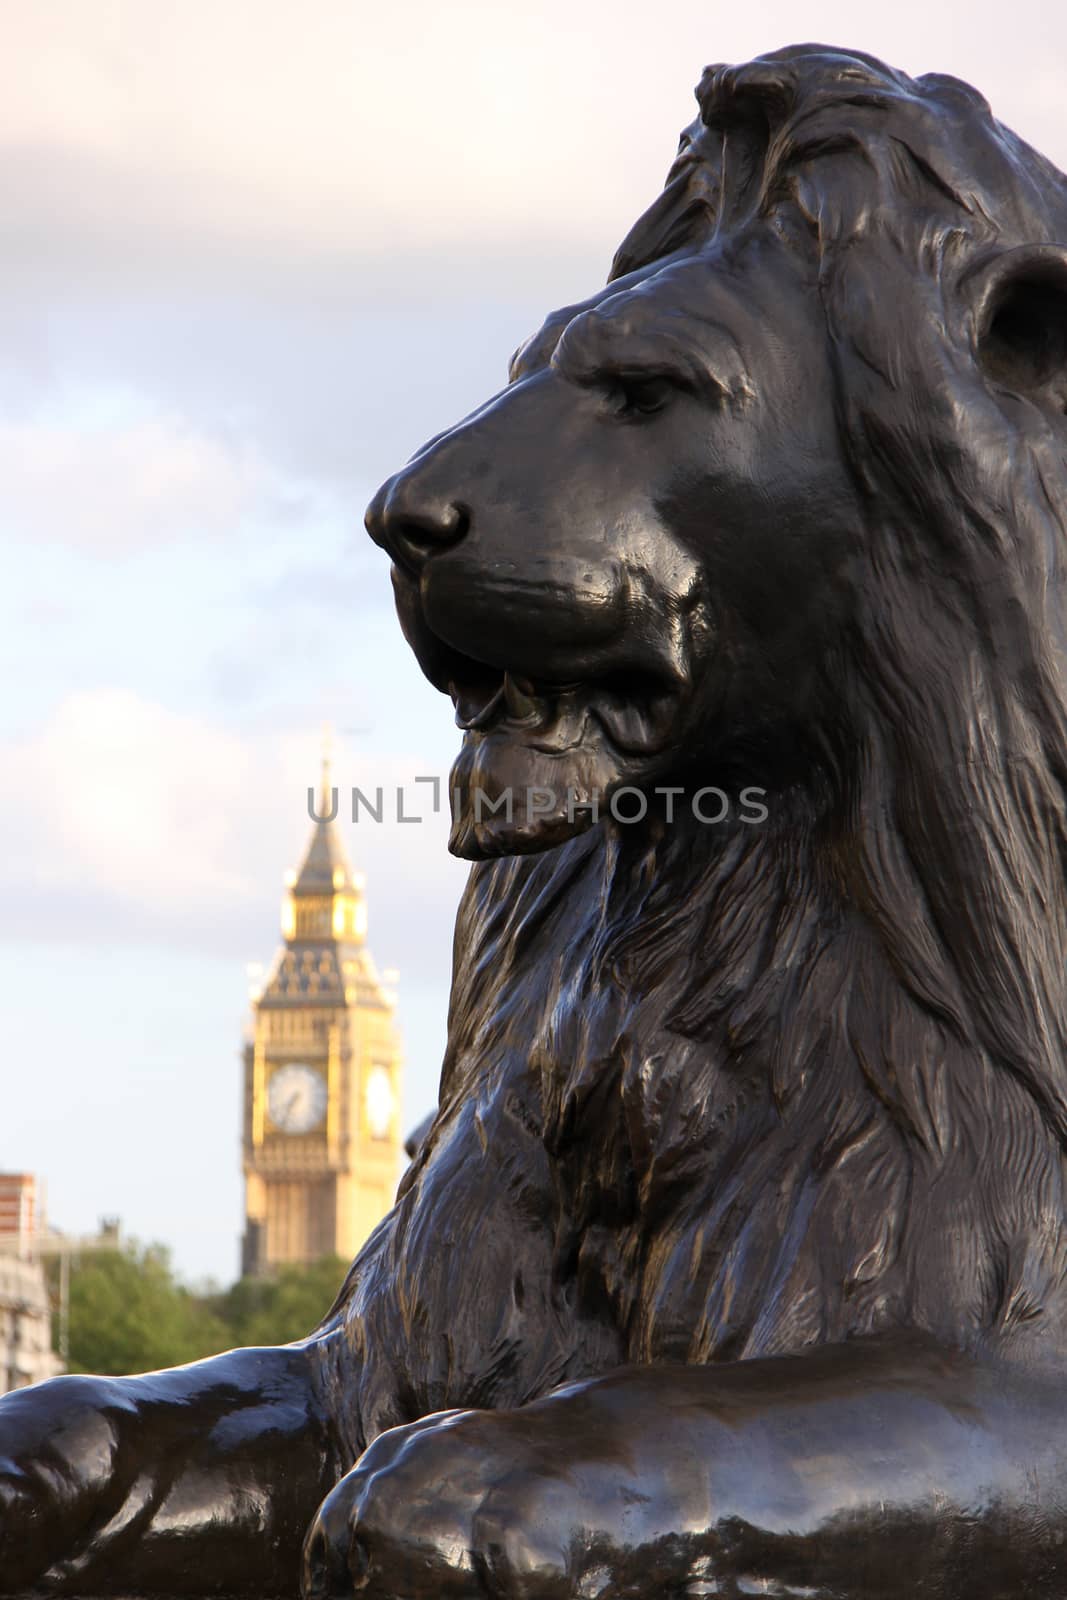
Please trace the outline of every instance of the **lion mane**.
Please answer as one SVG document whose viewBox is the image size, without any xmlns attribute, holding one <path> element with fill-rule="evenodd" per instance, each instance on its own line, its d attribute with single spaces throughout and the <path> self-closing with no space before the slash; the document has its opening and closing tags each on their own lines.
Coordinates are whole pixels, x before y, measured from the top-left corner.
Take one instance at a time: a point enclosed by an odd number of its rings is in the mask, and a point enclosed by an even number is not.
<svg viewBox="0 0 1067 1600">
<path fill-rule="evenodd" d="M 660 198 L 633 228 L 614 261 L 615 278 L 701 246 L 745 216 L 813 236 L 842 443 L 868 518 L 856 616 L 832 663 L 838 716 L 810 732 L 810 781 L 771 793 L 764 827 L 666 827 L 655 837 L 599 828 L 541 855 L 477 863 L 460 912 L 440 1115 L 400 1194 L 411 1193 L 458 1118 L 475 1117 L 487 1141 L 519 1128 L 526 1141 L 496 1179 L 498 1196 L 521 1210 L 534 1167 L 566 1196 L 552 1267 L 557 1284 L 600 1317 L 603 1338 L 528 1306 L 521 1332 L 494 1308 L 482 1353 L 452 1354 L 409 1412 L 435 1404 L 512 1404 L 614 1361 L 735 1359 L 907 1325 L 974 1348 L 1007 1340 L 1046 1348 L 1066 1311 L 1064 1152 L 1067 1145 L 1067 705 L 1062 647 L 1067 449 L 1059 419 L 998 385 L 998 323 L 983 328 L 965 286 L 991 253 L 1067 240 L 1067 180 L 995 120 L 977 92 L 941 74 L 912 80 L 865 56 L 803 45 L 739 67 L 709 67 L 697 91 L 700 108 Z M 449 1237 L 492 1226 L 493 1197 L 468 1173 Z M 995 312 L 1017 345 L 1035 301 L 1009 297 Z M 1037 282 L 1033 291 L 1057 323 L 1061 357 L 1067 296 Z M 907 281 L 924 314 L 900 318 L 891 290 Z M 402 1245 L 388 1265 L 403 1287 Z M 518 1081 L 499 1064 L 522 1057 Z M 404 1337 L 421 1343 L 414 1312 Z"/>
<path fill-rule="evenodd" d="M 1038 408 L 997 394 L 979 362 L 974 314 L 961 288 L 990 249 L 1067 241 L 1067 181 L 997 120 L 975 90 L 941 74 L 913 81 L 868 57 L 800 46 L 738 68 L 709 68 L 697 92 L 700 109 L 659 202 L 633 229 L 612 268 L 615 275 L 706 237 L 752 207 L 772 215 L 787 196 L 814 229 L 843 442 L 870 513 L 860 615 L 838 663 L 846 700 L 841 728 L 822 730 L 826 749 L 811 789 L 780 825 L 665 886 L 679 901 L 656 925 L 619 930 L 617 963 L 639 989 L 658 970 L 677 991 L 667 1010 L 683 1037 L 725 1049 L 724 1070 L 766 1077 L 776 1126 L 738 1192 L 780 1191 L 755 1211 L 769 1207 L 781 1236 L 782 1314 L 801 1320 L 788 1339 L 858 1332 L 889 1315 L 955 1335 L 993 1336 L 1059 1310 L 1065 1280 L 1063 1151 L 1067 1137 L 1067 856 L 1064 589 L 1067 433 Z M 844 1205 L 878 1218 L 858 1258 L 834 1251 Z M 883 296 L 903 273 L 922 284 L 925 314 L 902 325 Z M 1064 359 L 1067 294 L 1040 305 Z M 724 1202 L 709 1195 L 700 1235 L 719 1238 Z M 1009 301 L 998 315 L 1023 321 L 1027 307 Z"/>
</svg>

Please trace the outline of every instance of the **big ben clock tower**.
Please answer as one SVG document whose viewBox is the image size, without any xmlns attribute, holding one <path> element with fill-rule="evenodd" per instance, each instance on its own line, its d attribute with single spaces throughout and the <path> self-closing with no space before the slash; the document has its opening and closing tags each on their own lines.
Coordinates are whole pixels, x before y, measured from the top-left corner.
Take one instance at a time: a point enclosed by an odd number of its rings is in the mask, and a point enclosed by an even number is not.
<svg viewBox="0 0 1067 1600">
<path fill-rule="evenodd" d="M 288 875 L 282 919 L 283 944 L 253 1009 L 251 1037 L 244 1051 L 243 1159 L 246 1218 L 241 1271 L 257 1275 L 286 1262 L 306 1263 L 331 1253 L 350 1259 L 392 1204 L 400 1167 L 399 1105 L 401 1061 L 391 995 L 383 987 L 366 944 L 366 917 L 362 876 L 352 871 L 334 821 L 317 821 L 299 872 Z M 325 762 L 320 817 L 330 815 L 330 788 Z"/>
</svg>

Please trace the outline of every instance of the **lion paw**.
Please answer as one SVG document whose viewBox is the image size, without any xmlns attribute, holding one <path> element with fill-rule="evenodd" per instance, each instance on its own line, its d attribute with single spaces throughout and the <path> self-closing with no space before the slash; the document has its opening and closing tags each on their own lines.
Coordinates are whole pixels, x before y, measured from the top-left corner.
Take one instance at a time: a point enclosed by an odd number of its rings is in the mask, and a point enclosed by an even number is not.
<svg viewBox="0 0 1067 1600">
<path fill-rule="evenodd" d="M 566 1551 L 553 1542 L 552 1528 L 563 1524 L 538 1489 L 533 1463 L 516 1460 L 513 1440 L 501 1440 L 492 1413 L 448 1413 L 380 1436 L 321 1506 L 304 1545 L 303 1600 L 338 1600 L 358 1594 L 366 1600 L 390 1600 L 397 1595 L 428 1600 L 481 1600 L 488 1594 L 511 1600 L 561 1600 L 572 1593 L 566 1574 Z M 542 1489 L 553 1481 L 542 1477 Z"/>
</svg>

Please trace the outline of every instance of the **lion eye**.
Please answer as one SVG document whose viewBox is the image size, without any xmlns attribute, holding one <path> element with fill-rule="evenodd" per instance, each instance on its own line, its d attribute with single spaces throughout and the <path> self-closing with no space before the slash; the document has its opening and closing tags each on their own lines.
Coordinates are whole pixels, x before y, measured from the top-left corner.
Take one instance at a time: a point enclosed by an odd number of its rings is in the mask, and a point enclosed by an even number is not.
<svg viewBox="0 0 1067 1600">
<path fill-rule="evenodd" d="M 622 416 L 645 416 L 652 415 L 664 409 L 678 393 L 678 385 L 668 377 L 661 375 L 636 376 L 621 375 L 612 377 L 611 392 L 616 414 Z"/>
</svg>

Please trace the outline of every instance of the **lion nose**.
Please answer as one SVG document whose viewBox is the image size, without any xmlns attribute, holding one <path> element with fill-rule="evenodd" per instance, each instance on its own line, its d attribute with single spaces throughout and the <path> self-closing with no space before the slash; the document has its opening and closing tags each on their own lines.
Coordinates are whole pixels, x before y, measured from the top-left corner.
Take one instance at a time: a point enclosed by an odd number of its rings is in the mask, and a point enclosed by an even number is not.
<svg viewBox="0 0 1067 1600">
<path fill-rule="evenodd" d="M 420 477 L 417 463 L 388 480 L 376 493 L 365 514 L 365 525 L 372 539 L 386 550 L 398 564 L 417 570 L 436 549 L 456 543 L 465 536 L 470 524 L 469 511 L 462 504 L 432 490 Z"/>
</svg>

